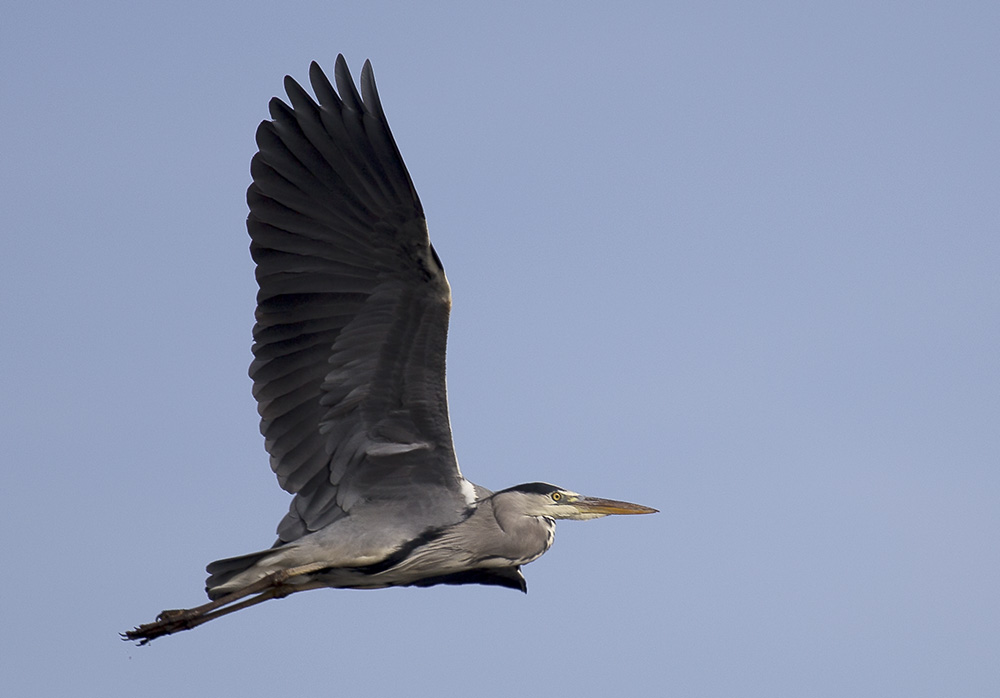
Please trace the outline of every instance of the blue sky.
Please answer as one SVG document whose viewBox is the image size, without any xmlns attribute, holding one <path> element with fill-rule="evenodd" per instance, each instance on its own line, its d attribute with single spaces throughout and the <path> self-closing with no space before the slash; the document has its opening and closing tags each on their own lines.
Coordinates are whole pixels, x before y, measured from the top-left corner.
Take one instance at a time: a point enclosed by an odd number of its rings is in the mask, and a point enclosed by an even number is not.
<svg viewBox="0 0 1000 698">
<path fill-rule="evenodd" d="M 450 695 L 907 696 L 995 696 L 1000 690 L 1000 276 L 1000 7 L 994 3 L 495 3 L 176 3 L 152 9 L 131 3 L 42 3 L 6 7 L 0 33 L 3 243 L 0 308 L 5 457 L 0 512 L 8 541 L 0 633 L 0 683 L 18 695 Z M 356 74 L 370 57 L 390 122 L 423 204 L 455 294 L 448 363 L 452 421 L 463 472 L 490 489 L 536 480 L 658 507 L 660 515 L 561 523 L 553 550 L 525 569 L 530 594 L 484 587 L 308 592 L 136 649 L 116 634 L 171 608 L 199 604 L 206 562 L 269 545 L 288 500 L 268 468 L 247 375 L 255 287 L 244 222 L 254 131 L 286 73 L 305 81 L 311 59 L 330 69 L 341 51 Z"/>
</svg>

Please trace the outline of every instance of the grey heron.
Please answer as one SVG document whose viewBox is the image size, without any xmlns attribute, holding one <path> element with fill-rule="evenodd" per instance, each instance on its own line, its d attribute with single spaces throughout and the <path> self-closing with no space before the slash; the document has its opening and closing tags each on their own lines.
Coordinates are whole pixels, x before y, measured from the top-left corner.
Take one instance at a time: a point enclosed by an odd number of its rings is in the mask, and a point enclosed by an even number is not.
<svg viewBox="0 0 1000 698">
<path fill-rule="evenodd" d="M 284 84 L 290 104 L 274 97 L 256 135 L 259 151 L 251 161 L 248 228 L 259 287 L 250 374 L 271 466 L 282 488 L 294 495 L 272 548 L 210 563 L 206 590 L 211 602 L 191 609 L 164 611 L 156 620 L 124 633 L 125 638 L 143 643 L 267 600 L 309 589 L 482 584 L 527 590 L 520 567 L 540 557 L 552 545 L 556 519 L 589 519 L 614 514 L 652 514 L 656 509 L 626 502 L 589 497 L 545 483 L 524 484 L 493 492 L 464 479 L 454 452 L 446 399 L 445 352 L 451 293 L 441 261 L 431 245 L 422 207 L 388 126 L 368 61 L 364 65 L 358 90 L 342 55 L 335 64 L 336 91 L 315 61 L 308 72 L 316 100 L 287 75 Z"/>
</svg>

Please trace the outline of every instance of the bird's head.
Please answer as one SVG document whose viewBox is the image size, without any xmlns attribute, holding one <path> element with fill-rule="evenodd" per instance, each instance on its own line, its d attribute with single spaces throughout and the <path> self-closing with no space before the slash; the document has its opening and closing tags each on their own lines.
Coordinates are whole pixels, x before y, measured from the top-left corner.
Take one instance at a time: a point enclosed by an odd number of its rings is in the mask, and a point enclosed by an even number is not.
<svg viewBox="0 0 1000 698">
<path fill-rule="evenodd" d="M 643 514 L 655 513 L 659 510 L 632 503 L 586 496 L 546 483 L 529 483 L 515 486 L 497 493 L 505 498 L 518 498 L 515 505 L 524 515 L 547 517 L 554 519 L 565 519 L 586 520 L 610 515 Z"/>
</svg>

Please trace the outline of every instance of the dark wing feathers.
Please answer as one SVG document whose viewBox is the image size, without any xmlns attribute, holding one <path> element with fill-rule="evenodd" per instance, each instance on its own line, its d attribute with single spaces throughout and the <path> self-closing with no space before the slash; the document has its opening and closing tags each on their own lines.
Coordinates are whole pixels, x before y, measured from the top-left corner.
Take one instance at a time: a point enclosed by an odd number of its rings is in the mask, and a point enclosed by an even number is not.
<svg viewBox="0 0 1000 698">
<path fill-rule="evenodd" d="M 360 94 L 342 56 L 335 68 L 336 91 L 315 62 L 309 76 L 319 104 L 291 77 L 284 79 L 290 105 L 275 97 L 268 106 L 272 118 L 257 129 L 258 152 L 252 159 L 248 225 L 259 287 L 251 375 L 271 464 L 283 488 L 296 495 L 279 528 L 279 543 L 291 541 L 341 518 L 356 502 L 391 498 L 430 511 L 446 520 L 466 505 L 448 421 L 443 367 L 451 289 L 429 242 L 421 205 L 386 122 L 369 63 L 362 70 Z"/>
</svg>

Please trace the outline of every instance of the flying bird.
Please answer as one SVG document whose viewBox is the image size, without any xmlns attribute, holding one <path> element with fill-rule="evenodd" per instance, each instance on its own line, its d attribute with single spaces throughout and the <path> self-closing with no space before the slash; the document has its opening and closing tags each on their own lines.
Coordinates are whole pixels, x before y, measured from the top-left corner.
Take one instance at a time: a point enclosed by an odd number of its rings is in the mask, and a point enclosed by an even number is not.
<svg viewBox="0 0 1000 698">
<path fill-rule="evenodd" d="M 155 621 L 122 634 L 142 645 L 157 637 L 187 629 L 266 600 L 309 589 L 484 584 L 527 590 L 520 567 L 540 557 L 552 545 L 556 519 L 589 519 L 614 514 L 653 514 L 655 509 L 626 502 L 590 497 L 539 481 L 493 492 L 464 478 L 455 455 L 446 399 L 445 355 L 451 291 L 442 263 L 430 242 L 423 209 L 387 123 L 369 62 L 365 62 L 358 90 L 342 55 L 335 65 L 336 90 L 315 61 L 309 72 L 315 100 L 290 76 L 283 82 L 291 105 L 275 97 L 269 102 L 270 117 L 256 131 L 257 152 L 251 162 L 247 225 L 259 288 L 250 373 L 271 466 L 282 488 L 294 495 L 271 548 L 209 563 L 206 589 L 210 602 L 195 608 L 162 612 Z"/>
</svg>

